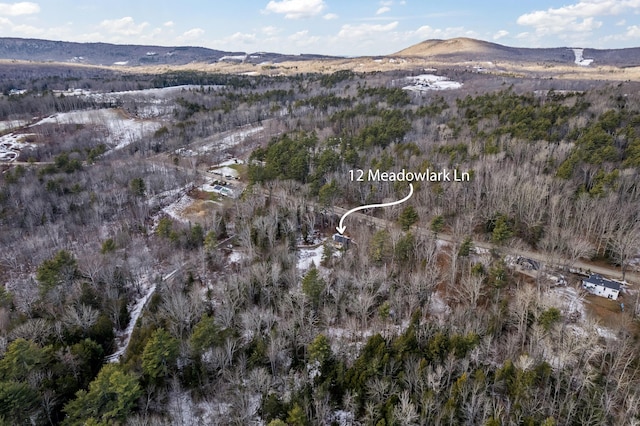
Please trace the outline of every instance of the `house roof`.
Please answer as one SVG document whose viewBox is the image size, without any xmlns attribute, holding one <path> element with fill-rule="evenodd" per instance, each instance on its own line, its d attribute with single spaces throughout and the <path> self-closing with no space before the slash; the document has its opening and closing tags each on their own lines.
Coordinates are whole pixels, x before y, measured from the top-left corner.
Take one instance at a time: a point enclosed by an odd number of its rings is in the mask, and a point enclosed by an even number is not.
<svg viewBox="0 0 640 426">
<path fill-rule="evenodd" d="M 583 283 L 588 283 L 601 286 L 615 290 L 619 291 L 621 287 L 621 284 L 615 281 L 609 280 L 597 274 L 592 274 L 591 276 L 583 280 Z"/>
<path fill-rule="evenodd" d="M 343 244 L 348 244 L 351 240 L 350 238 L 340 234 L 337 233 L 333 235 L 333 240 L 336 242 Z"/>
</svg>

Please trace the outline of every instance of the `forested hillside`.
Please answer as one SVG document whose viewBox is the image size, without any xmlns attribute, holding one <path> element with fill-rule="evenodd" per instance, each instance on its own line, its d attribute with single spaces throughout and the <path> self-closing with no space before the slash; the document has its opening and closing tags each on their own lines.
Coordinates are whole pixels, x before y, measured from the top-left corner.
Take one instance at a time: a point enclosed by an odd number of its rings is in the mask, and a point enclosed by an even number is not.
<svg viewBox="0 0 640 426">
<path fill-rule="evenodd" d="M 186 72 L 155 75 L 25 74 L 1 81 L 0 142 L 6 161 L 0 162 L 0 424 L 127 425 L 257 424 L 276 425 L 410 425 L 417 424 L 538 425 L 635 424 L 640 422 L 640 365 L 637 324 L 639 228 L 640 103 L 639 84 L 533 79 L 449 69 L 436 74 L 461 83 L 461 88 L 436 90 L 437 86 L 407 89 L 417 72 L 305 74 L 271 77 L 236 76 Z M 352 181 L 351 169 L 389 171 L 464 170 L 472 177 L 468 182 L 413 182 L 416 191 L 406 204 L 354 214 L 347 220 L 348 248 L 331 240 L 344 209 L 406 197 L 407 182 Z M 581 287 L 582 274 L 598 270 L 627 281 L 617 302 L 586 293 Z M 533 268 L 521 268 L 524 252 L 531 255 Z"/>
</svg>

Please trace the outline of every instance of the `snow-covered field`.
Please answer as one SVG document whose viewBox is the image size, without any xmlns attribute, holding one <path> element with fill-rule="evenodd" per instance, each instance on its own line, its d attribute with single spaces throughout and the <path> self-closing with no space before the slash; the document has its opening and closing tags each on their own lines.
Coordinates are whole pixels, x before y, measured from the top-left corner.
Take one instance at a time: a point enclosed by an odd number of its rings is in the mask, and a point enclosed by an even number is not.
<svg viewBox="0 0 640 426">
<path fill-rule="evenodd" d="M 227 160 L 216 165 L 213 167 L 220 167 L 229 166 L 237 164 L 242 164 L 246 163 L 242 160 L 237 158 L 232 158 L 228 160 Z"/>
<path fill-rule="evenodd" d="M 175 95 L 181 92 L 192 91 L 204 89 L 205 90 L 216 89 L 224 87 L 220 85 L 206 85 L 202 86 L 196 85 L 181 85 L 162 88 L 158 88 L 135 90 L 114 92 L 98 93 L 91 93 L 86 95 L 98 101 L 114 101 L 124 97 L 147 98 L 164 98 Z"/>
<path fill-rule="evenodd" d="M 76 111 L 54 114 L 27 127 L 32 127 L 45 124 L 74 124 L 103 126 L 108 133 L 108 143 L 112 149 L 120 149 L 158 130 L 162 125 L 159 120 L 150 118 L 163 116 L 172 111 L 173 105 L 168 101 L 170 97 L 174 97 L 182 92 L 198 90 L 213 90 L 223 87 L 216 85 L 183 85 L 163 88 L 137 90 L 105 93 L 92 93 L 86 90 L 72 89 L 64 92 L 65 96 L 80 96 L 94 99 L 99 102 L 113 102 L 127 98 L 136 99 L 137 105 L 136 116 L 150 119 L 139 119 L 127 117 L 121 110 L 104 108 L 105 109 Z M 210 138 L 197 149 L 199 153 L 226 149 L 241 143 L 249 137 L 264 130 L 262 126 L 255 127 L 244 127 L 234 131 L 221 134 Z M 18 156 L 21 150 L 30 145 L 20 141 L 27 135 L 18 135 L 10 133 L 0 137 L 0 161 L 14 161 Z M 0 132 L 8 131 L 27 126 L 28 122 L 21 120 L 0 121 Z M 238 172 L 229 168 L 224 170 L 225 175 L 236 177 Z"/>
<path fill-rule="evenodd" d="M 71 112 L 55 114 L 37 122 L 35 125 L 51 123 L 58 124 L 84 124 L 101 125 L 105 127 L 109 134 L 109 139 L 110 145 L 116 149 L 121 149 L 145 136 L 158 130 L 161 126 L 160 122 L 138 120 L 125 117 L 120 111 L 113 109 L 100 109 L 96 110 L 76 111 Z"/>
<path fill-rule="evenodd" d="M 187 222 L 187 220 L 182 216 L 182 212 L 190 205 L 191 205 L 193 201 L 187 194 L 183 194 L 178 200 L 163 208 L 162 211 L 169 216 L 174 219 L 181 222 Z"/>
<path fill-rule="evenodd" d="M 299 249 L 298 256 L 297 267 L 300 272 L 303 272 L 311 268 L 312 263 L 317 267 L 319 267 L 321 262 L 324 249 L 324 245 L 320 245 L 319 247 L 311 249 Z"/>
<path fill-rule="evenodd" d="M 121 111 L 114 109 L 98 109 L 60 113 L 52 115 L 32 124 L 29 128 L 47 124 L 74 124 L 103 126 L 107 131 L 109 145 L 114 149 L 120 149 L 158 130 L 162 126 L 158 121 L 140 120 L 126 117 Z M 21 141 L 29 134 L 20 134 L 10 133 L 0 137 L 0 161 L 12 161 L 17 158 L 21 150 L 32 145 Z M 2 126 L 7 129 L 12 124 L 20 124 L 16 121 L 3 122 Z"/>
<path fill-rule="evenodd" d="M 406 78 L 413 84 L 403 87 L 404 90 L 416 91 L 419 92 L 435 90 L 447 90 L 458 89 L 462 87 L 462 83 L 450 80 L 448 78 L 431 74 L 424 74 Z"/>
<path fill-rule="evenodd" d="M 19 156 L 21 150 L 34 145 L 23 141 L 23 139 L 30 135 L 24 134 L 18 134 L 10 133 L 0 137 L 0 161 L 4 162 L 8 162 L 13 161 Z"/>
<path fill-rule="evenodd" d="M 0 132 L 6 131 L 9 130 L 13 130 L 24 126 L 28 124 L 28 122 L 23 120 L 11 120 L 7 121 L 0 121 Z"/>
<path fill-rule="evenodd" d="M 176 97 L 185 92 L 200 90 L 215 90 L 224 87 L 220 85 L 181 85 L 162 88 L 157 88 L 137 90 L 100 93 L 92 93 L 86 94 L 86 97 L 93 99 L 99 102 L 107 102 L 114 103 L 121 100 L 135 100 L 136 106 L 136 116 L 143 118 L 151 118 L 160 117 L 172 113 L 175 107 L 171 99 Z"/>
<path fill-rule="evenodd" d="M 228 166 L 224 166 L 220 167 L 215 167 L 211 169 L 211 173 L 223 176 L 227 178 L 235 178 L 239 176 L 239 175 L 238 171 Z"/>
<path fill-rule="evenodd" d="M 217 135 L 207 139 L 197 150 L 202 153 L 227 149 L 237 145 L 245 141 L 248 137 L 261 132 L 264 130 L 263 126 L 259 126 L 255 127 L 245 127 L 232 132 L 228 132 L 222 135 Z"/>
</svg>

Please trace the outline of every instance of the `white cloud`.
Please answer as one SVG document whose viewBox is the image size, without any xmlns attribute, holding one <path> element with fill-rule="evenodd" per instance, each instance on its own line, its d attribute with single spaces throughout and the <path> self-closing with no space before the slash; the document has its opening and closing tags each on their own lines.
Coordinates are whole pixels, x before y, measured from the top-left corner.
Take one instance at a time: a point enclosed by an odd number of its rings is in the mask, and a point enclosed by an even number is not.
<svg viewBox="0 0 640 426">
<path fill-rule="evenodd" d="M 272 37 L 276 35 L 281 32 L 281 29 L 278 28 L 274 26 L 266 26 L 262 28 L 261 27 L 261 32 L 267 36 Z"/>
<path fill-rule="evenodd" d="M 619 34 L 610 35 L 603 38 L 607 42 L 612 41 L 616 41 L 616 42 L 633 40 L 635 43 L 635 40 L 640 39 L 640 26 L 636 25 L 626 27 L 626 32 Z"/>
<path fill-rule="evenodd" d="M 21 25 L 13 25 L 11 28 L 12 32 L 18 33 L 24 36 L 29 37 L 43 36 L 47 32 L 41 28 L 23 24 Z"/>
<path fill-rule="evenodd" d="M 219 40 L 215 40 L 214 43 L 219 48 L 223 50 L 229 50 L 240 49 L 245 46 L 255 44 L 259 39 L 255 33 L 247 33 L 238 32 Z"/>
<path fill-rule="evenodd" d="M 163 26 L 164 26 L 169 28 L 174 26 L 175 25 L 173 21 L 168 21 L 163 24 Z"/>
<path fill-rule="evenodd" d="M 635 25 L 627 28 L 626 36 L 629 38 L 640 38 L 640 26 L 636 25 Z"/>
<path fill-rule="evenodd" d="M 144 30 L 149 24 L 145 22 L 138 24 L 137 25 L 132 17 L 124 17 L 120 19 L 110 20 L 104 20 L 99 24 L 99 28 L 103 29 L 109 33 L 118 35 L 123 36 L 136 36 L 142 34 Z"/>
<path fill-rule="evenodd" d="M 288 39 L 293 42 L 299 47 L 308 46 L 317 43 L 320 39 L 320 37 L 314 36 L 309 36 L 309 30 L 304 30 L 295 33 L 289 36 Z"/>
<path fill-rule="evenodd" d="M 331 20 L 338 19 L 339 17 L 337 14 L 333 13 L 328 13 L 323 16 L 323 19 L 327 20 Z"/>
<path fill-rule="evenodd" d="M 517 19 L 517 23 L 521 25 L 533 27 L 538 35 L 569 33 L 589 32 L 602 26 L 602 22 L 597 20 L 598 17 L 619 15 L 623 13 L 629 13 L 631 10 L 640 11 L 640 0 L 582 0 L 577 3 L 557 8 L 550 8 L 546 10 L 540 10 L 522 15 Z"/>
<path fill-rule="evenodd" d="M 35 14 L 40 12 L 40 7 L 37 3 L 29 2 L 20 2 L 18 3 L 0 3 L 0 15 L 5 16 L 17 16 L 24 15 Z"/>
<path fill-rule="evenodd" d="M 412 35 L 421 39 L 448 39 L 458 37 L 477 37 L 477 33 L 471 30 L 467 30 L 463 27 L 448 27 L 444 29 L 433 28 L 427 25 L 425 25 L 412 32 Z"/>
<path fill-rule="evenodd" d="M 186 41 L 191 41 L 196 40 L 202 36 L 206 32 L 202 29 L 200 28 L 193 28 L 185 32 L 180 36 L 179 35 L 178 40 L 183 42 Z"/>
<path fill-rule="evenodd" d="M 500 30 L 493 35 L 493 40 L 498 40 L 508 35 L 509 33 L 508 31 L 504 30 Z"/>
<path fill-rule="evenodd" d="M 385 25 L 379 24 L 369 24 L 367 23 L 355 25 L 346 24 L 342 26 L 338 34 L 338 37 L 344 39 L 369 39 L 375 36 L 376 34 L 387 33 L 395 29 L 398 25 L 398 20 Z"/>
<path fill-rule="evenodd" d="M 556 34 L 571 32 L 589 32 L 602 26 L 602 21 L 597 21 L 592 17 L 585 18 L 580 21 L 575 17 L 567 17 L 559 15 L 548 15 L 542 12 L 519 17 L 517 23 L 521 25 L 534 27 L 537 34 L 541 35 Z"/>
<path fill-rule="evenodd" d="M 308 18 L 320 14 L 326 7 L 324 0 L 284 0 L 278 1 L 272 0 L 266 6 L 265 11 L 268 13 L 284 14 L 286 19 L 295 19 Z"/>
<path fill-rule="evenodd" d="M 68 22 L 62 26 L 52 27 L 33 26 L 26 24 L 21 24 L 14 22 L 8 18 L 0 16 L 0 31 L 2 34 L 6 34 L 17 37 L 36 37 L 46 39 L 73 39 L 73 35 L 71 31 L 72 22 Z"/>
<path fill-rule="evenodd" d="M 383 6 L 376 11 L 376 15 L 380 15 L 388 12 L 391 11 L 391 8 L 387 6 Z"/>
</svg>

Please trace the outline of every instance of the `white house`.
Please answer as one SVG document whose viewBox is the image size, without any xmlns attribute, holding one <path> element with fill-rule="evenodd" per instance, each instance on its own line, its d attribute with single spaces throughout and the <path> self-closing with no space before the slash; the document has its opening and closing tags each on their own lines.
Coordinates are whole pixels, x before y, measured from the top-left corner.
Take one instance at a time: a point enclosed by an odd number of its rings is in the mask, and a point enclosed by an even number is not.
<svg viewBox="0 0 640 426">
<path fill-rule="evenodd" d="M 591 293 L 599 296 L 608 298 L 613 300 L 617 300 L 621 287 L 620 283 L 610 280 L 606 279 L 601 276 L 596 274 L 592 274 L 591 276 L 587 278 L 582 281 L 582 287 Z"/>
</svg>

